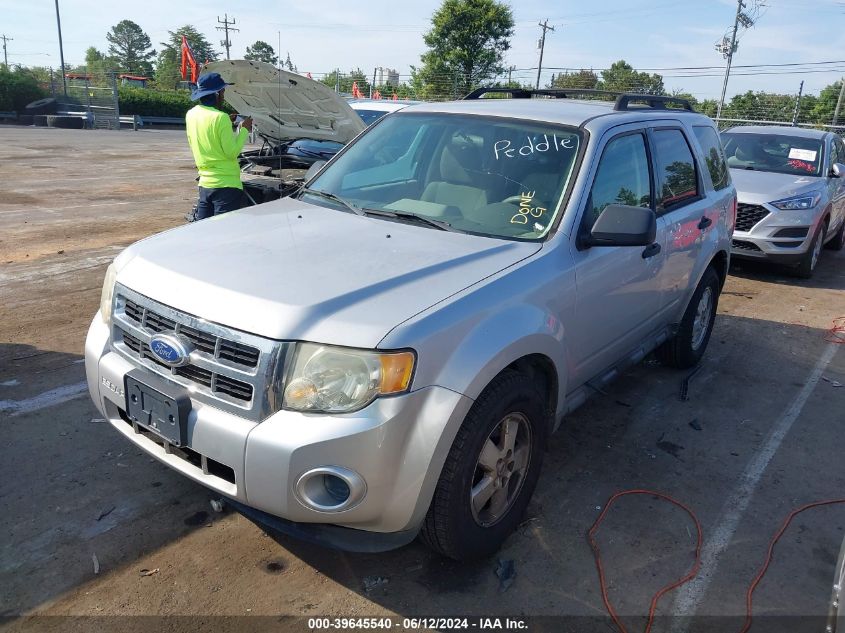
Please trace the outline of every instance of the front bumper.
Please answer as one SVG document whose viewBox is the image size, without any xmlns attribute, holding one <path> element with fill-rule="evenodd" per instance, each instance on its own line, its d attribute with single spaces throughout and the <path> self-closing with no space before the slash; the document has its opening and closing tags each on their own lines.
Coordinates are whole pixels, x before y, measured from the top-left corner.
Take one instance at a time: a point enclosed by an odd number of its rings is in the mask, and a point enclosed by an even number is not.
<svg viewBox="0 0 845 633">
<path fill-rule="evenodd" d="M 765 260 L 784 264 L 797 263 L 809 250 L 822 214 L 823 205 L 819 204 L 816 208 L 800 211 L 786 211 L 780 210 L 766 203 L 752 203 L 756 206 L 764 209 L 769 213 L 746 231 L 735 230 L 732 237 L 732 256 L 749 259 Z M 740 206 L 747 204 L 741 201 Z"/>
<path fill-rule="evenodd" d="M 188 421 L 188 449 L 181 450 L 160 441 L 128 421 L 123 387 L 125 374 L 138 367 L 111 349 L 108 326 L 96 315 L 89 329 L 85 350 L 85 362 L 90 394 L 98 409 L 115 429 L 151 456 L 197 482 L 246 506 L 283 520 L 287 524 L 330 524 L 357 530 L 384 534 L 384 542 L 397 546 L 412 539 L 424 517 L 448 450 L 473 400 L 442 387 L 430 386 L 401 396 L 379 399 L 359 412 L 342 415 L 307 414 L 283 410 L 258 423 L 192 399 L 192 408 Z M 366 481 L 366 495 L 356 506 L 337 512 L 319 512 L 304 505 L 293 490 L 301 474 L 322 466 L 339 466 L 354 471 Z M 322 532 L 321 541 L 331 543 L 331 530 Z M 255 518 L 264 524 L 273 524 L 265 516 L 263 521 L 257 513 Z"/>
</svg>

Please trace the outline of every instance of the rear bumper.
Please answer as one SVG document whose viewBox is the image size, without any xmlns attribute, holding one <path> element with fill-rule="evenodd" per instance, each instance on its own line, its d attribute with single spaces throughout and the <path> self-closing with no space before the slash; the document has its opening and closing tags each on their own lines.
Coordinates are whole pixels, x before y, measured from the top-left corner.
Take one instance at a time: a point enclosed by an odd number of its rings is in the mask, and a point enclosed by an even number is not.
<svg viewBox="0 0 845 633">
<path fill-rule="evenodd" d="M 91 325 L 86 342 L 85 360 L 90 396 L 111 426 L 152 457 L 237 503 L 244 513 L 259 522 L 307 540 L 362 551 L 375 551 L 399 546 L 412 540 L 423 520 L 453 438 L 473 400 L 442 387 L 428 387 L 397 397 L 380 399 L 357 413 L 333 416 L 280 411 L 258 423 L 192 399 L 188 425 L 188 450 L 176 449 L 127 420 L 123 377 L 137 366 L 110 349 L 109 329 L 97 314 Z M 307 472 L 328 465 L 352 470 L 366 482 L 366 493 L 356 505 L 337 511 L 318 511 L 306 505 L 296 493 L 296 483 Z"/>
</svg>

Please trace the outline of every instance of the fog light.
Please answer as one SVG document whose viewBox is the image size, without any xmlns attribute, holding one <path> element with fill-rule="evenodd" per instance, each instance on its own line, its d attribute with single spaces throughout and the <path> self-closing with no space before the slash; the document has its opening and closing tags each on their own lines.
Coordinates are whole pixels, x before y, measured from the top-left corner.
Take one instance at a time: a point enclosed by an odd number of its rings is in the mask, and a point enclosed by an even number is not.
<svg viewBox="0 0 845 633">
<path fill-rule="evenodd" d="M 298 501 L 307 508 L 319 512 L 339 512 L 351 509 L 361 502 L 366 494 L 366 484 L 361 476 L 353 470 L 338 466 L 322 466 L 308 471 L 300 476 L 295 485 L 295 491 Z"/>
<path fill-rule="evenodd" d="M 341 478 L 331 474 L 323 475 L 323 484 L 327 493 L 339 504 L 344 502 L 350 497 L 350 489 L 347 483 Z"/>
</svg>

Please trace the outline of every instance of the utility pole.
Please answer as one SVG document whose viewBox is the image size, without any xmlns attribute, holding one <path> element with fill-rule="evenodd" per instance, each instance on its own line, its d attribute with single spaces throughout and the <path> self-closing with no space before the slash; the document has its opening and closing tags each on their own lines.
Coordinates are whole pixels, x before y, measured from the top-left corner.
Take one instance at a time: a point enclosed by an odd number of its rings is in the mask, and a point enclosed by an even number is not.
<svg viewBox="0 0 845 633">
<path fill-rule="evenodd" d="M 510 65 L 508 69 L 508 85 L 512 84 L 511 83 L 512 73 L 516 68 L 516 66 Z"/>
<path fill-rule="evenodd" d="M 554 27 L 549 27 L 547 24 L 548 20 L 547 19 L 542 23 L 537 23 L 542 29 L 542 33 L 541 38 L 539 44 L 540 52 L 536 85 L 536 89 L 539 89 L 540 85 L 540 78 L 541 74 L 543 57 L 545 40 L 546 36 L 546 32 L 550 30 L 555 31 Z"/>
<path fill-rule="evenodd" d="M 800 106 L 803 90 L 804 81 L 802 80 L 800 83 L 799 92 L 796 101 L 794 113 L 793 115 L 792 126 L 796 128 L 798 120 L 800 110 Z"/>
<path fill-rule="evenodd" d="M 214 27 L 218 30 L 225 31 L 225 39 L 220 44 L 226 48 L 226 59 L 230 60 L 230 50 L 231 42 L 229 38 L 229 31 L 239 32 L 239 29 L 230 26 L 236 23 L 235 19 L 228 21 L 228 15 L 224 13 L 224 20 L 220 20 L 219 16 L 217 17 L 218 23 L 223 24 L 223 27 Z"/>
<path fill-rule="evenodd" d="M 845 97 L 845 77 L 840 79 L 841 86 L 839 95 L 832 122 L 833 127 L 837 125 L 840 111 L 843 101 L 843 97 Z"/>
<path fill-rule="evenodd" d="M 9 38 L 4 34 L 0 36 L 3 41 L 4 64 L 8 70 L 7 47 L 7 41 L 13 41 L 13 38 Z"/>
<path fill-rule="evenodd" d="M 730 44 L 727 43 L 726 38 L 720 43 L 716 47 L 727 59 L 725 74 L 721 96 L 718 106 L 716 119 L 719 119 L 723 108 L 732 62 L 732 58 L 737 49 L 737 34 L 740 23 L 747 28 L 754 24 L 752 19 L 741 11 L 746 6 L 743 0 L 738 0 L 737 9 Z"/>
<path fill-rule="evenodd" d="M 62 79 L 64 96 L 67 98 L 67 86 L 65 66 L 63 54 L 63 50 L 61 26 L 59 8 L 58 0 L 55 0 L 55 4 L 57 21 L 58 33 L 60 52 L 60 60 L 61 66 L 60 70 Z"/>
</svg>

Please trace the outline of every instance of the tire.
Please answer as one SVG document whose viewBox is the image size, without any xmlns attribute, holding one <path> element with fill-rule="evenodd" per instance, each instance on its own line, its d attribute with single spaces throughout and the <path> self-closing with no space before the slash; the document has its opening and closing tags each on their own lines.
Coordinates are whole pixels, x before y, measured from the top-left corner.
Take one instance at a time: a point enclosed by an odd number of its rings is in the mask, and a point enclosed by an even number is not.
<svg viewBox="0 0 845 633">
<path fill-rule="evenodd" d="M 475 402 L 458 432 L 447 457 L 421 530 L 421 538 L 430 548 L 447 557 L 461 561 L 482 558 L 496 551 L 521 521 L 538 479 L 549 426 L 544 399 L 533 380 L 524 374 L 508 370 L 496 377 Z M 476 511 L 471 502 L 472 488 L 494 491 L 479 502 L 480 508 Z M 504 452 L 508 442 L 505 437 L 505 428 L 510 429 L 512 451 Z M 506 478 L 503 486 L 500 474 Z M 489 484 L 481 486 L 486 478 Z"/>
<path fill-rule="evenodd" d="M 795 276 L 804 279 L 810 279 L 813 275 L 819 259 L 824 242 L 826 231 L 826 227 L 823 222 L 819 227 L 810 246 L 798 265 L 794 270 Z"/>
<path fill-rule="evenodd" d="M 46 127 L 48 124 L 47 115 L 33 115 L 33 125 L 40 127 Z"/>
<path fill-rule="evenodd" d="M 693 367 L 699 362 L 705 351 L 713 329 L 721 286 L 718 275 L 712 267 L 708 267 L 695 291 L 685 312 L 678 330 L 674 337 L 662 344 L 656 351 L 659 360 L 665 365 L 681 369 Z"/>
<path fill-rule="evenodd" d="M 47 123 L 48 127 L 67 129 L 83 129 L 85 120 L 80 117 L 74 116 L 69 116 L 47 115 Z"/>
<path fill-rule="evenodd" d="M 45 98 L 29 103 L 25 108 L 25 113 L 31 115 L 39 115 L 54 114 L 58 108 L 58 101 L 54 98 Z"/>
<path fill-rule="evenodd" d="M 837 232 L 831 240 L 826 246 L 830 250 L 838 251 L 842 250 L 845 245 L 845 217 L 843 217 L 842 222 Z"/>
</svg>

